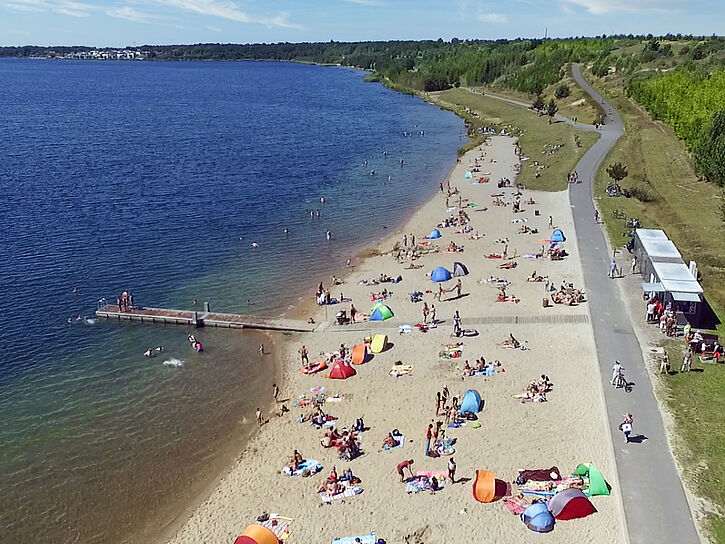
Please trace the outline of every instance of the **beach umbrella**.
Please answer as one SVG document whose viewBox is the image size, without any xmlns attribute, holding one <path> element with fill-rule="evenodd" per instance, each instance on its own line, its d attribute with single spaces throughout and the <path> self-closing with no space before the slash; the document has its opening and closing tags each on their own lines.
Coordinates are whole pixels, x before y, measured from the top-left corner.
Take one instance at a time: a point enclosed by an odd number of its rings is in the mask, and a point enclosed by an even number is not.
<svg viewBox="0 0 725 544">
<path fill-rule="evenodd" d="M 394 317 L 392 310 L 386 305 L 381 303 L 377 303 L 371 311 L 371 315 L 369 321 L 383 321 L 390 318 Z"/>
<path fill-rule="evenodd" d="M 466 171 L 464 175 L 464 179 L 472 179 L 472 173 L 470 171 Z"/>
<path fill-rule="evenodd" d="M 431 280 L 435 282 L 443 282 L 447 281 L 451 279 L 452 275 L 450 271 L 443 267 L 437 267 L 431 274 Z"/>
<path fill-rule="evenodd" d="M 441 238 L 441 234 L 439 230 L 437 229 L 433 229 L 429 235 L 426 237 L 429 239 L 437 239 Z"/>
</svg>

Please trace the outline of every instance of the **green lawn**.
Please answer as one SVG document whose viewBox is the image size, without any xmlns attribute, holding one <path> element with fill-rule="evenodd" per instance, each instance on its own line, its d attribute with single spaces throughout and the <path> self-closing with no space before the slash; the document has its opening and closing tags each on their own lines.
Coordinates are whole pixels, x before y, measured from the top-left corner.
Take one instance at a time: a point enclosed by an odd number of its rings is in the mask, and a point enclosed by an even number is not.
<svg viewBox="0 0 725 544">
<path fill-rule="evenodd" d="M 560 122 L 548 123 L 548 117 L 541 116 L 530 110 L 461 88 L 435 93 L 430 93 L 426 98 L 457 113 L 475 127 L 484 126 L 492 126 L 498 129 L 506 128 L 518 134 L 522 152 L 531 159 L 522 163 L 522 170 L 517 179 L 528 188 L 549 191 L 557 191 L 567 189 L 566 174 L 572 171 L 580 158 L 598 138 L 598 133 L 578 131 L 569 125 Z M 540 171 L 542 175 L 536 179 L 534 161 L 538 161 L 548 167 Z M 551 146 L 562 145 L 561 149 L 550 155 L 546 154 Z M 479 115 L 475 116 L 465 112 L 466 107 Z M 575 135 L 579 138 L 581 146 L 576 146 Z"/>
<path fill-rule="evenodd" d="M 725 229 L 718 212 L 721 194 L 715 185 L 698 180 L 688 153 L 669 127 L 651 119 L 647 112 L 624 96 L 620 82 L 615 76 L 599 79 L 588 76 L 620 112 L 626 126 L 625 134 L 603 162 L 595 183 L 595 196 L 612 243 L 618 246 L 627 241 L 622 235 L 626 229 L 623 220 L 613 219 L 610 212 L 621 209 L 628 217 L 638 217 L 646 227 L 662 228 L 675 243 L 686 261 L 695 260 L 702 276 L 701 281 L 707 298 L 722 321 L 725 314 Z M 725 510 L 725 423 L 722 416 L 725 411 L 725 366 L 696 364 L 703 372 L 660 377 L 664 401 L 674 420 L 675 432 L 678 439 L 675 454 L 684 470 L 684 476 L 700 496 L 713 504 L 713 510 Z M 656 200 L 644 203 L 632 198 L 612 198 L 605 196 L 604 190 L 611 181 L 604 170 L 611 162 L 622 162 L 628 167 L 629 175 L 622 183 L 622 187 L 646 186 Z M 710 515 L 707 521 L 707 528 L 713 541 L 725 544 L 725 519 L 720 515 Z M 683 351 L 682 342 L 667 346 L 671 361 L 678 371 Z M 720 325 L 718 333 L 722 339 L 725 334 L 725 326 Z"/>
</svg>

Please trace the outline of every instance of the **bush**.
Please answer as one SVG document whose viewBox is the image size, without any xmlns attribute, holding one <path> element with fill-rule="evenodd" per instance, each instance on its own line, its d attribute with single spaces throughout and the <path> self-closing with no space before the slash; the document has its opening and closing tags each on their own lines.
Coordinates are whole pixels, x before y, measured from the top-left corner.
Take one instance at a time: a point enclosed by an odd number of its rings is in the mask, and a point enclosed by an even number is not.
<svg viewBox="0 0 725 544">
<path fill-rule="evenodd" d="M 567 84 L 563 84 L 559 86 L 558 86 L 555 91 L 555 97 L 558 99 L 562 99 L 568 97 L 571 93 L 570 89 Z"/>
<path fill-rule="evenodd" d="M 656 197 L 654 193 L 651 188 L 644 184 L 636 184 L 628 191 L 629 195 L 644 203 L 649 202 L 656 200 Z"/>
</svg>

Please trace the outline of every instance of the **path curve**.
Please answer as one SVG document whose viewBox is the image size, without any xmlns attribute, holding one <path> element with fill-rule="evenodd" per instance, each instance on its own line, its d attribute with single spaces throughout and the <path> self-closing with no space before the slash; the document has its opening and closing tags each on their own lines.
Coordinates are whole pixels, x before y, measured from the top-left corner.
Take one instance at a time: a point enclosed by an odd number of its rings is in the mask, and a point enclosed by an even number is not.
<svg viewBox="0 0 725 544">
<path fill-rule="evenodd" d="M 615 280 L 606 277 L 611 255 L 601 226 L 594 222 L 593 181 L 599 165 L 624 131 L 623 122 L 616 110 L 597 93 L 582 76 L 579 66 L 573 65 L 572 72 L 575 82 L 595 100 L 603 105 L 606 115 L 605 125 L 599 129 L 601 137 L 583 156 L 576 167 L 581 183 L 570 185 L 569 191 L 596 346 L 622 495 L 628 533 L 632 544 L 694 544 L 700 542 L 683 486 L 670 449 L 658 402 L 654 395 L 639 343 Z M 636 383 L 631 394 L 610 386 L 611 368 L 615 360 L 621 360 L 628 381 Z M 634 415 L 634 435 L 644 434 L 647 439 L 639 443 L 624 443 L 618 426 L 626 412 Z"/>
</svg>

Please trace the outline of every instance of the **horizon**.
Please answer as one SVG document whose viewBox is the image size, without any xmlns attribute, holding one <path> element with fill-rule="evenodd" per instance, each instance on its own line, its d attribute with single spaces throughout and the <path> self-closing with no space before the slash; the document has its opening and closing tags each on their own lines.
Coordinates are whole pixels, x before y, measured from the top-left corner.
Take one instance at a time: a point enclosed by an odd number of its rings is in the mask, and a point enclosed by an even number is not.
<svg viewBox="0 0 725 544">
<path fill-rule="evenodd" d="M 112 48 L 139 47 L 143 45 L 322 43 L 333 41 L 340 43 L 399 41 L 474 40 L 479 41 L 541 39 L 545 36 L 559 36 L 555 39 L 602 36 L 692 35 L 698 37 L 719 36 L 725 16 L 725 4 L 716 0 L 699 0 L 686 4 L 673 0 L 558 0 L 553 3 L 536 0 L 516 0 L 494 7 L 486 2 L 467 0 L 319 0 L 312 7 L 289 0 L 266 2 L 254 0 L 99 0 L 93 4 L 79 0 L 6 0 L 0 4 L 0 47 L 69 47 L 83 43 L 95 44 L 81 47 Z"/>
</svg>

